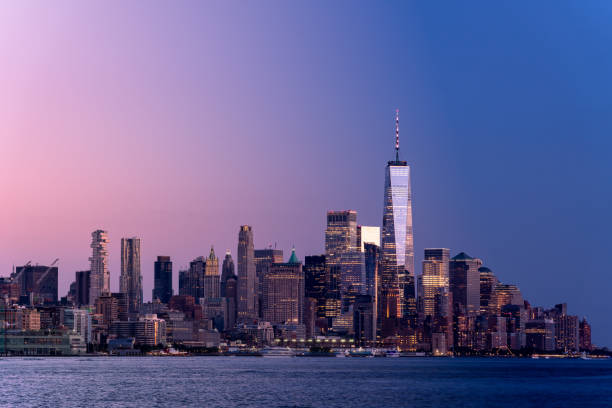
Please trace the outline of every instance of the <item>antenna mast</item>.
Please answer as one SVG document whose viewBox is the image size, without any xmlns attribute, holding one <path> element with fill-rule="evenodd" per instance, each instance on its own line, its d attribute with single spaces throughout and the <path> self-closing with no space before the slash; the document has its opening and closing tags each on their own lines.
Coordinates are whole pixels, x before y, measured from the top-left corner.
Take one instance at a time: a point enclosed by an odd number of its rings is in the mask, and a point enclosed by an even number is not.
<svg viewBox="0 0 612 408">
<path fill-rule="evenodd" d="M 399 161 L 399 109 L 396 109 L 396 114 L 395 123 L 396 127 L 395 131 L 396 135 L 396 141 L 395 145 L 396 153 L 396 161 Z"/>
</svg>

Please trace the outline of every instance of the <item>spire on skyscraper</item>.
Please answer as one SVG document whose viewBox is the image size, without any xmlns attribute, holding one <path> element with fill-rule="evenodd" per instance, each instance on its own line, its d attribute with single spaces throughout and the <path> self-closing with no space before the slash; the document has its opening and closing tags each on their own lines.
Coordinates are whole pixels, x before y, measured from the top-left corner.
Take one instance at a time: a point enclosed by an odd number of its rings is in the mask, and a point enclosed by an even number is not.
<svg viewBox="0 0 612 408">
<path fill-rule="evenodd" d="M 396 153 L 396 161 L 399 161 L 399 109 L 396 109 L 396 117 L 395 121 L 396 127 L 395 131 L 396 135 L 396 141 L 395 145 Z"/>
</svg>

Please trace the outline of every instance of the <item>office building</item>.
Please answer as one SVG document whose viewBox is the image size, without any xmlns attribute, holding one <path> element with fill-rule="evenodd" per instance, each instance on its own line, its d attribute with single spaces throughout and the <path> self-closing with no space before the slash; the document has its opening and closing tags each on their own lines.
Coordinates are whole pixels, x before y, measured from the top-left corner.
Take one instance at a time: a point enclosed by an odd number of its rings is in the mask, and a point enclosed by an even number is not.
<svg viewBox="0 0 612 408">
<path fill-rule="evenodd" d="M 221 277 L 220 292 L 221 297 L 226 297 L 226 285 L 227 279 L 231 276 L 235 276 L 234 262 L 233 261 L 230 250 L 227 250 L 223 261 Z"/>
<path fill-rule="evenodd" d="M 357 246 L 363 253 L 365 250 L 364 244 L 368 243 L 373 244 L 380 247 L 380 239 L 381 231 L 380 227 L 370 226 L 365 226 L 357 225 Z"/>
<path fill-rule="evenodd" d="M 450 288 L 452 295 L 453 309 L 463 314 L 470 315 L 478 314 L 480 310 L 480 274 L 479 269 L 482 265 L 482 260 L 471 257 L 464 252 L 461 252 L 450 260 L 449 265 L 449 278 Z"/>
<path fill-rule="evenodd" d="M 90 271 L 77 271 L 75 274 L 75 305 L 80 306 L 89 305 L 90 281 Z"/>
<path fill-rule="evenodd" d="M 414 288 L 414 251 L 410 170 L 406 161 L 399 161 L 399 115 L 396 115 L 396 129 L 395 160 L 388 162 L 385 171 L 384 204 L 381 237 L 382 252 L 381 285 L 381 295 L 385 298 L 380 300 L 385 309 L 383 314 L 386 319 L 396 319 L 406 315 L 416 313 L 416 306 Z"/>
<path fill-rule="evenodd" d="M 152 294 L 152 299 L 154 300 L 158 299 L 162 303 L 167 304 L 172 296 L 173 295 L 172 280 L 172 263 L 169 256 L 158 256 L 154 264 L 154 288 Z"/>
<path fill-rule="evenodd" d="M 282 263 L 284 259 L 283 256 L 283 250 L 268 248 L 267 249 L 254 250 L 254 260 L 257 278 L 256 282 L 257 302 L 256 308 L 257 306 L 258 315 L 261 316 L 262 300 L 263 293 L 262 292 L 263 278 L 269 270 L 271 264 L 276 263 Z"/>
<path fill-rule="evenodd" d="M 480 287 L 480 313 L 487 313 L 489 309 L 489 305 L 495 286 L 499 283 L 497 279 L 492 270 L 487 267 L 481 267 L 477 270 L 479 271 Z"/>
<path fill-rule="evenodd" d="M 304 300 L 304 276 L 301 263 L 298 259 L 293 249 L 291 256 L 287 263 L 275 263 L 271 265 L 269 271 L 265 275 L 263 281 L 263 320 L 275 324 L 294 324 L 298 325 L 303 323 Z"/>
<path fill-rule="evenodd" d="M 422 286 L 423 296 L 422 303 L 424 316 L 429 316 L 433 317 L 436 306 L 436 298 L 442 289 L 449 289 L 449 249 L 443 248 L 437 248 L 433 249 L 425 249 L 424 255 L 422 277 Z"/>
<path fill-rule="evenodd" d="M 192 296 L 198 304 L 200 298 L 204 297 L 204 277 L 206 265 L 206 259 L 201 256 L 190 262 L 190 266 L 188 270 L 179 272 L 179 295 Z"/>
<path fill-rule="evenodd" d="M 254 249 L 253 232 L 252 227 L 247 225 L 240 226 L 237 256 L 238 268 L 238 306 L 237 314 L 239 320 L 247 320 L 257 318 L 257 296 L 256 292 L 257 280 L 254 258 Z"/>
<path fill-rule="evenodd" d="M 315 299 L 316 317 L 325 317 L 326 282 L 326 262 L 325 255 L 315 255 L 311 256 L 306 256 L 303 269 L 305 280 L 305 294 L 306 298 Z"/>
<path fill-rule="evenodd" d="M 203 279 L 203 297 L 206 299 L 216 299 L 220 297 L 220 282 L 219 265 L 219 261 L 214 252 L 214 249 L 211 245 L 211 249 L 208 257 L 205 262 L 204 274 Z"/>
</svg>

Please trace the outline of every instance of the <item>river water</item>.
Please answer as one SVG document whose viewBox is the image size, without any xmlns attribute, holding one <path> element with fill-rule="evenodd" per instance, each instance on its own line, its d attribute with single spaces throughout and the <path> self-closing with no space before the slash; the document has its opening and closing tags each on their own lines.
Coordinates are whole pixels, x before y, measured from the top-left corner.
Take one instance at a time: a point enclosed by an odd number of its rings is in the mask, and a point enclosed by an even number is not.
<svg viewBox="0 0 612 408">
<path fill-rule="evenodd" d="M 272 358 L 250 357 L 108 357 L 76 358 L 5 358 L 0 360 L 0 406 L 65 407 L 184 407 L 428 407 L 612 407 L 612 360 L 557 360 L 458 358 Z"/>
</svg>

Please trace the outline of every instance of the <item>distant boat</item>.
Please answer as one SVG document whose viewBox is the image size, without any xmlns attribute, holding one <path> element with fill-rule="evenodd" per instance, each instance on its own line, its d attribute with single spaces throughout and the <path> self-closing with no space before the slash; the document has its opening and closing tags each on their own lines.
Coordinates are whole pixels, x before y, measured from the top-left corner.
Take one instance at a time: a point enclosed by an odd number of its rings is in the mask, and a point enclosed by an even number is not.
<svg viewBox="0 0 612 408">
<path fill-rule="evenodd" d="M 265 347 L 262 351 L 263 358 L 264 357 L 293 357 L 296 355 L 294 351 L 291 348 L 287 347 Z"/>
<path fill-rule="evenodd" d="M 343 351 L 339 351 L 334 355 L 338 358 L 342 358 L 346 357 L 346 351 L 342 350 Z"/>
<path fill-rule="evenodd" d="M 393 350 L 387 350 L 385 353 L 385 357 L 393 358 L 397 358 L 401 356 L 400 352 L 397 350 L 395 349 L 391 349 Z"/>
<path fill-rule="evenodd" d="M 358 349 L 353 349 L 349 351 L 348 355 L 351 357 L 360 357 L 373 358 L 374 356 L 374 352 L 373 354 L 372 350 L 360 348 Z"/>
<path fill-rule="evenodd" d="M 586 355 L 586 352 L 582 352 L 581 355 L 580 359 L 581 358 L 583 360 L 591 360 L 591 358 L 590 357 Z"/>
</svg>

